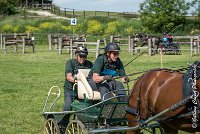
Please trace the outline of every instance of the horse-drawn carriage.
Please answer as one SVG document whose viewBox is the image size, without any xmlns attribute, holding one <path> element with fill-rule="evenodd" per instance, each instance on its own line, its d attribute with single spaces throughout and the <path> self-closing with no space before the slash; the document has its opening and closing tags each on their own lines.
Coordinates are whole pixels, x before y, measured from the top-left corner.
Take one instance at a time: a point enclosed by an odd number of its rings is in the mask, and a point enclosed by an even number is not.
<svg viewBox="0 0 200 134">
<path fill-rule="evenodd" d="M 77 75 L 77 83 L 73 86 L 77 85 L 77 89 L 78 99 L 74 99 L 74 100 L 71 105 L 71 111 L 53 112 L 50 111 L 56 101 L 60 95 L 60 90 L 59 88 L 55 86 L 50 89 L 45 105 L 44 104 L 43 114 L 46 120 L 46 122 L 44 128 L 44 132 L 45 134 L 54 133 L 58 134 L 62 133 L 71 134 L 85 134 L 90 133 L 90 131 L 97 128 L 101 128 L 110 126 L 123 125 L 127 126 L 127 121 L 125 109 L 127 106 L 127 101 L 120 101 L 125 99 L 120 98 L 129 98 L 125 95 L 116 96 L 114 91 L 105 94 L 105 96 L 110 94 L 114 97 L 108 98 L 110 99 L 104 100 L 104 99 L 101 101 L 100 93 L 96 91 L 93 91 L 87 82 L 86 77 L 89 71 L 88 69 L 79 69 L 79 73 Z M 47 106 L 49 96 L 52 95 L 56 95 L 55 101 L 51 104 L 48 113 L 46 110 L 46 104 Z"/>
<path fill-rule="evenodd" d="M 135 35 L 135 39 L 134 39 L 136 44 L 141 44 L 141 46 L 148 45 L 148 40 L 150 40 L 151 44 L 151 49 L 153 54 L 159 53 L 166 54 L 175 54 L 177 55 L 181 53 L 180 47 L 178 43 L 175 43 L 171 41 L 170 43 L 164 42 L 160 37 L 152 35 L 147 35 L 142 33 L 138 33 Z"/>
<path fill-rule="evenodd" d="M 160 43 L 157 50 L 158 53 L 168 54 L 172 54 L 179 55 L 181 52 L 179 44 L 175 43 Z"/>
<path fill-rule="evenodd" d="M 50 107 L 52 107 L 60 94 L 60 91 L 56 92 L 51 92 L 52 89 L 57 87 L 52 87 L 49 92 L 43 111 L 43 114 L 46 120 L 44 131 L 45 134 L 51 133 L 56 134 L 64 133 L 68 134 L 107 133 L 118 132 L 123 133 L 132 131 L 137 132 L 141 130 L 141 129 L 148 130 L 152 133 L 177 133 L 179 129 L 191 132 L 200 131 L 199 120 L 200 116 L 199 113 L 200 107 L 199 103 L 200 77 L 200 62 L 195 62 L 189 69 L 186 74 L 182 73 L 177 70 L 163 69 L 155 69 L 147 71 L 137 80 L 129 97 L 129 101 L 118 101 L 122 98 L 128 96 L 116 96 L 115 91 L 109 92 L 114 96 L 106 100 L 100 101 L 99 93 L 94 93 L 88 85 L 85 77 L 87 73 L 79 73 L 82 75 L 77 75 L 78 83 L 77 82 L 78 99 L 73 101 L 71 111 L 53 112 L 49 111 L 45 111 L 48 98 L 50 94 L 55 94 L 57 97 Z M 182 89 L 186 89 L 186 93 L 183 96 Z M 192 105 L 193 102 L 197 102 L 193 105 Z"/>
</svg>

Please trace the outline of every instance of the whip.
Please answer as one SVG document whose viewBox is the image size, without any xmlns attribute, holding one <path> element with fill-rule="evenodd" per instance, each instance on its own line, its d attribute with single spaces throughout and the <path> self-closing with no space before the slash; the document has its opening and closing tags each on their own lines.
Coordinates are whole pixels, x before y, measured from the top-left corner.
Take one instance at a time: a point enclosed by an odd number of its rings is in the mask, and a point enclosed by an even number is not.
<svg viewBox="0 0 200 134">
<path fill-rule="evenodd" d="M 183 24 L 179 24 L 181 25 L 176 26 L 174 29 L 169 32 L 170 35 L 173 31 L 174 31 L 181 26 L 183 26 Z"/>
</svg>

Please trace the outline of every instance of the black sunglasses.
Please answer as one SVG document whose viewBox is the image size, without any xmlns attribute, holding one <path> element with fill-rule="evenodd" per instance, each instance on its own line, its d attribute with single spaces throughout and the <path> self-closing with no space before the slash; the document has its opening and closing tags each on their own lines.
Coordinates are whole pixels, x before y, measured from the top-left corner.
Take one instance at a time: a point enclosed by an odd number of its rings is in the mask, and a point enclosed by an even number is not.
<svg viewBox="0 0 200 134">
<path fill-rule="evenodd" d="M 115 56 L 119 56 L 119 52 L 110 52 Z"/>
<path fill-rule="evenodd" d="M 80 58 L 87 58 L 87 55 L 79 55 Z"/>
</svg>

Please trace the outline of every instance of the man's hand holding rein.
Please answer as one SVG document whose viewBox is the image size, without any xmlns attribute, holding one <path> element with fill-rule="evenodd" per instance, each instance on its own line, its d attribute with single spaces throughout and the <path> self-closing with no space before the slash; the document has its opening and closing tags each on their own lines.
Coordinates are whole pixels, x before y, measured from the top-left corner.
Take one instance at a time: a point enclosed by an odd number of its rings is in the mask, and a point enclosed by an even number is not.
<svg viewBox="0 0 200 134">
<path fill-rule="evenodd" d="M 104 76 L 103 77 L 104 82 L 106 80 L 113 80 L 113 77 L 109 75 L 106 75 Z"/>
</svg>

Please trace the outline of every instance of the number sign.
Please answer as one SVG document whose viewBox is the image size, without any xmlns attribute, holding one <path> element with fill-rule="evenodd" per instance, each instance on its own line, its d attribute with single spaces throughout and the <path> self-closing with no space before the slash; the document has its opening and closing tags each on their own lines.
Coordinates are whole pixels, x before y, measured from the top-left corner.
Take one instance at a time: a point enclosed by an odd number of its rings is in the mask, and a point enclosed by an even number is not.
<svg viewBox="0 0 200 134">
<path fill-rule="evenodd" d="M 71 25 L 76 25 L 77 23 L 77 22 L 76 18 L 71 18 Z"/>
</svg>

